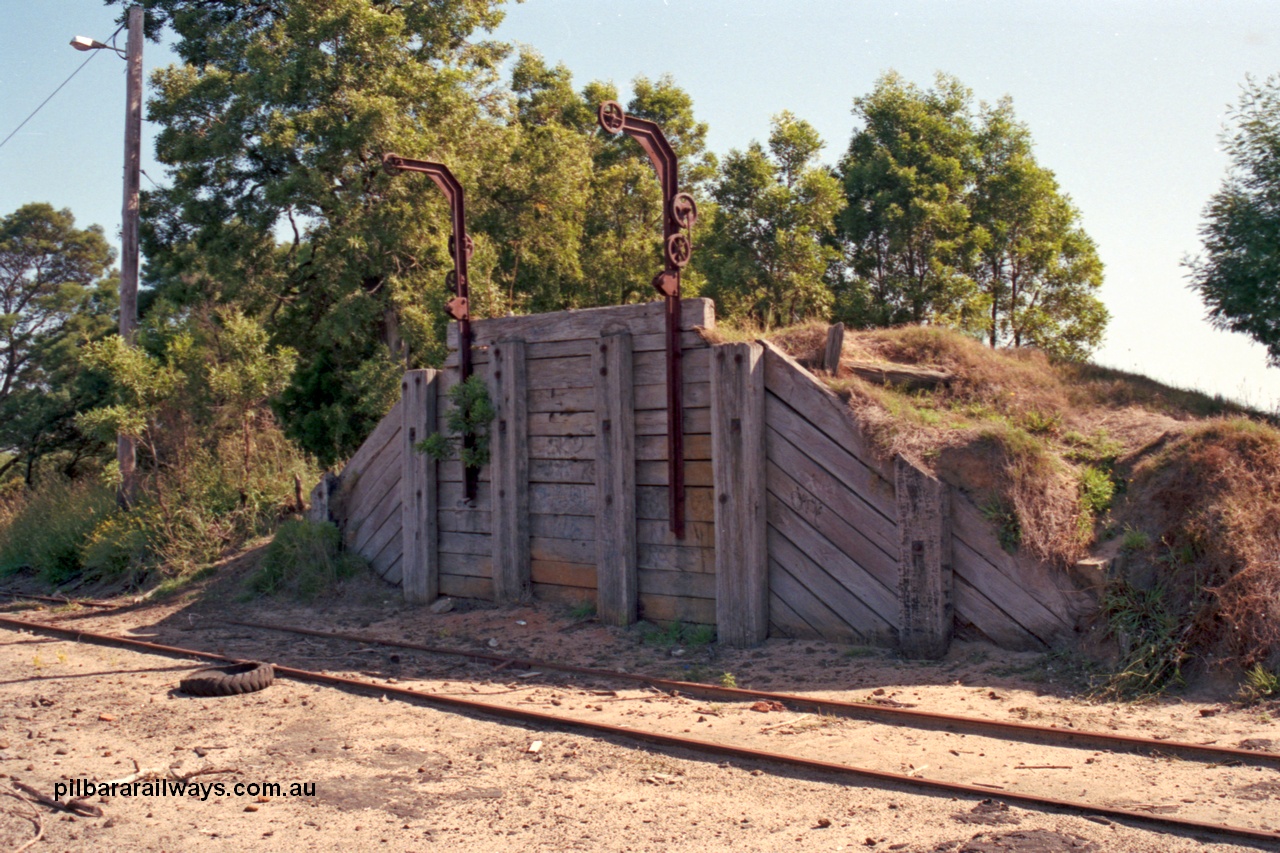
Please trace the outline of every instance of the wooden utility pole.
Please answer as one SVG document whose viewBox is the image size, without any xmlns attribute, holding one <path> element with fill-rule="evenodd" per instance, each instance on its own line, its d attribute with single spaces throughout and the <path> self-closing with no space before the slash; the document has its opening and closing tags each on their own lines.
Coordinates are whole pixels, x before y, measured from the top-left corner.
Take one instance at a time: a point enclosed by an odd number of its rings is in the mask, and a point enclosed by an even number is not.
<svg viewBox="0 0 1280 853">
<path fill-rule="evenodd" d="M 137 298 L 139 271 L 139 207 L 142 98 L 142 62 L 144 9 L 136 5 L 129 9 L 126 53 L 127 76 L 122 225 L 122 241 L 119 332 L 127 347 L 133 345 L 137 323 Z M 122 480 L 116 498 L 121 507 L 127 509 L 133 505 L 136 498 L 136 442 L 133 437 L 120 434 L 117 438 L 117 458 Z"/>
</svg>

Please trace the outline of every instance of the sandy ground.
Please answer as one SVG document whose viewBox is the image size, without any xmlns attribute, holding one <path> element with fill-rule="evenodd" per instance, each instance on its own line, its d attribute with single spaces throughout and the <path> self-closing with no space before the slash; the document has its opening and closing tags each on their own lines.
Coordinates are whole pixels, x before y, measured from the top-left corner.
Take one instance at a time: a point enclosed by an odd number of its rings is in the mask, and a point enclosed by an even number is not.
<svg viewBox="0 0 1280 853">
<path fill-rule="evenodd" d="M 229 604 L 236 591 L 229 580 L 197 594 L 105 614 L 88 610 L 7 608 L 16 616 L 396 684 L 400 686 L 937 779 L 990 786 L 991 801 L 924 794 L 915 789 L 862 785 L 831 776 L 526 726 L 285 680 L 250 696 L 200 700 L 174 690 L 193 662 L 0 629 L 0 775 L 0 793 L 18 781 L 51 795 L 58 781 L 122 779 L 141 767 L 227 788 L 199 797 L 94 796 L 102 817 L 69 816 L 12 796 L 0 797 L 0 846 L 14 850 L 44 830 L 33 850 L 135 849 L 412 850 L 664 850 L 1161 851 L 1249 849 L 1068 814 L 1040 813 L 998 802 L 1002 791 L 1019 791 L 1249 827 L 1280 830 L 1280 770 L 1063 748 L 784 711 L 754 711 L 745 703 L 719 703 L 577 676 L 504 669 L 421 653 L 230 626 L 221 617 L 264 621 L 713 682 L 731 677 L 740 686 L 1006 720 L 1016 720 L 1280 752 L 1279 705 L 1244 707 L 1206 695 L 1139 704 L 1102 704 L 1081 699 L 1068 662 L 960 642 L 942 663 L 911 664 L 879 650 L 808 641 L 771 641 L 751 651 L 672 645 L 649 628 L 607 629 L 554 605 L 504 609 L 461 607 L 444 615 L 402 605 L 393 591 L 368 582 L 353 584 L 340 599 L 308 606 L 274 600 Z M 314 796 L 235 796 L 234 782 L 314 783 Z"/>
</svg>

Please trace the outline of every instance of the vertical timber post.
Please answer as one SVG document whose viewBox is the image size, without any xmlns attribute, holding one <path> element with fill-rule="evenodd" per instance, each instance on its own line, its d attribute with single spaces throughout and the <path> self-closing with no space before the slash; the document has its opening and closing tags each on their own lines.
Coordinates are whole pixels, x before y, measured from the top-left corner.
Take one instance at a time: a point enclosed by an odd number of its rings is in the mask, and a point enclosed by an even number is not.
<svg viewBox="0 0 1280 853">
<path fill-rule="evenodd" d="M 953 632 L 953 579 L 949 492 L 945 484 L 900 456 L 894 462 L 897 512 L 900 537 L 899 578 L 900 618 L 899 645 L 901 654 L 908 658 L 940 659 L 947 653 Z"/>
<path fill-rule="evenodd" d="M 490 347 L 490 385 L 497 415 L 491 433 L 492 458 L 491 462 L 493 539 L 493 585 L 495 602 L 505 604 L 527 601 L 531 596 L 527 391 L 525 343 L 521 340 L 498 341 Z"/>
<path fill-rule="evenodd" d="M 592 356 L 595 397 L 596 456 L 595 473 L 597 492 L 596 527 L 597 563 L 597 612 L 602 624 L 622 626 L 636 622 L 638 599 L 637 570 L 635 431 L 632 344 L 630 332 L 601 335 Z"/>
<path fill-rule="evenodd" d="M 823 361 L 823 368 L 833 376 L 838 376 L 843 348 L 844 334 L 845 330 L 842 323 L 836 323 L 829 327 Z"/>
<path fill-rule="evenodd" d="M 124 148 L 124 177 L 122 209 L 119 326 L 120 335 L 127 346 L 133 347 L 137 322 L 137 297 L 139 274 L 140 159 L 143 82 L 144 7 L 135 4 L 128 11 L 128 33 L 126 45 L 126 114 Z M 136 440 L 133 436 L 117 434 L 117 458 L 121 479 L 117 494 L 117 503 L 124 509 L 132 508 L 137 499 Z"/>
<path fill-rule="evenodd" d="M 408 371 L 403 377 L 401 405 L 403 420 L 401 430 L 402 454 L 401 499 L 402 545 L 402 590 L 405 601 L 413 603 L 430 603 L 439 596 L 438 502 L 437 481 L 438 461 L 414 447 L 433 431 L 437 423 L 437 392 L 439 371 L 422 369 Z"/>
<path fill-rule="evenodd" d="M 735 647 L 753 646 L 766 639 L 769 620 L 765 485 L 764 366 L 762 345 L 755 343 L 730 343 L 713 347 L 711 363 L 711 426 L 715 505 L 716 618 L 719 641 Z"/>
</svg>

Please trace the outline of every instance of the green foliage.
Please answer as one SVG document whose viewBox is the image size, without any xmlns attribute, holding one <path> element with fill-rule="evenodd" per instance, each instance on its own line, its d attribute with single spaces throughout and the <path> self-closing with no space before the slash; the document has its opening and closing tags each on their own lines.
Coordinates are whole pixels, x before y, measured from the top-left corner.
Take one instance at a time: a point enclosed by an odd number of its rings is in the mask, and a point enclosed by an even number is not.
<svg viewBox="0 0 1280 853">
<path fill-rule="evenodd" d="M 1002 548 L 1011 554 L 1016 552 L 1021 542 L 1021 526 L 1016 512 L 1004 502 L 997 497 L 992 497 L 978 508 L 985 519 L 996 527 L 997 537 Z"/>
<path fill-rule="evenodd" d="M 1151 545 L 1151 538 L 1146 532 L 1126 525 L 1123 534 L 1121 543 L 1122 551 L 1131 553 L 1144 550 Z"/>
<path fill-rule="evenodd" d="M 719 678 L 719 683 L 721 687 L 730 688 L 736 688 L 739 686 L 735 675 L 730 672 L 723 672 Z"/>
<path fill-rule="evenodd" d="M 288 520 L 280 526 L 265 552 L 261 567 L 249 580 L 250 587 L 259 594 L 272 595 L 287 592 L 305 600 L 335 593 L 338 582 L 359 574 L 368 564 L 358 555 L 341 549 L 341 534 L 335 525 L 304 520 Z"/>
<path fill-rule="evenodd" d="M 1260 664 L 1256 664 L 1245 673 L 1245 681 L 1240 690 L 1240 698 L 1247 702 L 1255 702 L 1263 700 L 1280 698 L 1280 674 L 1273 673 Z"/>
<path fill-rule="evenodd" d="M 1280 366 L 1280 305 L 1275 298 L 1276 283 L 1280 280 L 1280 76 L 1272 76 L 1261 82 L 1247 76 L 1239 102 L 1231 112 L 1233 129 L 1223 133 L 1222 142 L 1231 160 L 1230 173 L 1206 207 L 1200 232 L 1205 255 L 1183 262 L 1189 270 L 1192 288 L 1197 291 L 1209 309 L 1209 318 L 1215 327 L 1245 334 L 1267 347 L 1270 364 Z"/>
<path fill-rule="evenodd" d="M 10 451 L 0 462 L 0 473 L 25 462 L 27 486 L 32 486 L 37 461 L 51 454 L 61 453 L 67 474 L 75 474 L 77 462 L 101 449 L 99 443 L 77 431 L 72 420 L 77 410 L 97 402 L 102 386 L 85 377 L 74 356 L 79 345 L 108 331 L 113 325 L 111 314 L 116 306 L 118 282 L 110 273 L 114 254 L 98 225 L 78 230 L 70 210 L 56 210 L 48 204 L 29 204 L 0 219 L 0 451 Z"/>
<path fill-rule="evenodd" d="M 970 113 L 971 92 L 956 79 L 939 73 L 933 89 L 922 91 L 893 71 L 879 78 L 872 93 L 854 100 L 854 115 L 863 125 L 854 135 L 839 168 L 848 204 L 839 221 L 842 262 L 836 286 L 837 318 L 859 327 L 942 321 L 965 329 L 974 326 L 976 287 L 963 271 L 969 244 L 969 211 L 964 201 L 979 158 Z"/>
<path fill-rule="evenodd" d="M 1182 683 L 1181 668 L 1189 656 L 1185 630 L 1180 630 L 1179 622 L 1167 603 L 1165 590 L 1159 585 L 1144 590 L 1122 579 L 1109 584 L 1103 595 L 1102 612 L 1121 648 L 1122 662 L 1118 671 L 1112 674 L 1097 693 L 1104 698 L 1140 698 L 1157 694 L 1172 685 Z"/>
<path fill-rule="evenodd" d="M 152 507 L 137 506 L 129 512 L 117 512 L 107 515 L 97 523 L 81 545 L 81 567 L 86 578 L 108 580 L 129 576 L 136 581 L 155 564 L 158 532 L 156 512 Z"/>
<path fill-rule="evenodd" d="M 694 648 L 708 645 L 716 640 L 715 628 L 709 625 L 689 624 L 677 620 L 666 624 L 663 628 L 647 621 L 639 624 L 641 642 L 666 648 L 681 645 Z"/>
<path fill-rule="evenodd" d="M 1105 514 L 1110 508 L 1115 495 L 1115 484 L 1108 472 L 1095 467 L 1086 465 L 1080 472 L 1080 492 L 1082 508 L 1093 518 L 1099 517 Z"/>
<path fill-rule="evenodd" d="M 1035 162 L 1029 129 L 1015 118 L 1010 98 L 974 110 L 971 91 L 955 78 L 939 73 L 932 89 L 922 90 L 892 71 L 879 79 L 872 93 L 854 101 L 854 114 L 862 121 L 839 168 L 848 204 L 839 220 L 841 259 L 831 279 L 836 293 L 836 317 L 857 327 L 938 322 L 985 336 L 990 344 L 1034 345 L 1055 356 L 1079 360 L 1099 345 L 1109 315 L 1095 295 L 1102 282 L 1102 266 L 1092 241 L 1079 225 L 1079 212 L 1062 193 L 1052 173 Z"/>
<path fill-rule="evenodd" d="M 90 480 L 69 481 L 58 478 L 41 484 L 39 489 L 17 499 L 15 506 L 0 517 L 0 576 L 25 570 L 35 572 L 45 582 L 52 585 L 61 584 L 78 574 L 82 567 L 82 549 L 95 527 L 115 513 L 114 491 Z"/>
<path fill-rule="evenodd" d="M 588 601 L 582 601 L 570 607 L 568 612 L 570 617 L 576 619 L 587 619 L 596 615 L 597 610 L 595 603 Z"/>
<path fill-rule="evenodd" d="M 479 469 L 490 462 L 490 426 L 496 414 L 487 386 L 481 376 L 472 374 L 467 380 L 452 387 L 448 395 L 452 405 L 446 416 L 446 425 L 451 435 L 447 437 L 439 432 L 433 433 L 416 445 L 416 449 L 442 461 L 452 457 L 455 451 L 465 467 Z M 468 449 L 465 441 L 469 436 L 473 445 Z"/>
<path fill-rule="evenodd" d="M 766 327 L 829 315 L 832 293 L 822 278 L 837 256 L 828 243 L 833 233 L 833 219 L 844 205 L 837 179 L 814 161 L 824 144 L 813 127 L 785 111 L 773 119 L 768 151 L 756 142 L 745 151 L 731 150 L 710 193 L 717 204 L 703 252 L 695 257 L 707 280 L 704 294 L 713 297 L 728 315 L 746 316 Z"/>
</svg>

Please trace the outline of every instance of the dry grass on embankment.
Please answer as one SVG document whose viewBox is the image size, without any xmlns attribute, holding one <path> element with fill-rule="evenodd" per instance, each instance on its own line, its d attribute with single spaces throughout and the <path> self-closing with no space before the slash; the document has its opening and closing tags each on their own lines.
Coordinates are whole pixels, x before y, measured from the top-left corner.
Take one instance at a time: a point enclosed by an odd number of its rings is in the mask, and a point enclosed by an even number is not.
<svg viewBox="0 0 1280 853">
<path fill-rule="evenodd" d="M 909 365 L 945 371 L 953 376 L 948 384 L 914 392 L 864 381 L 845 370 L 827 383 L 845 398 L 879 454 L 904 454 L 971 496 L 997 528 L 1006 547 L 1064 567 L 1092 553 L 1113 557 L 1118 570 L 1105 595 L 1104 612 L 1120 650 L 1120 688 L 1131 693 L 1158 689 L 1179 679 L 1182 664 L 1194 657 L 1233 660 L 1243 667 L 1280 668 L 1280 432 L 1271 418 L 1218 398 L 1165 386 L 1148 378 L 1087 364 L 1056 363 L 1034 350 L 995 350 L 961 334 L 937 328 L 909 327 L 846 333 L 842 362 Z M 764 337 L 807 365 L 819 364 L 826 338 L 827 324 L 815 323 L 771 332 Z"/>
</svg>

